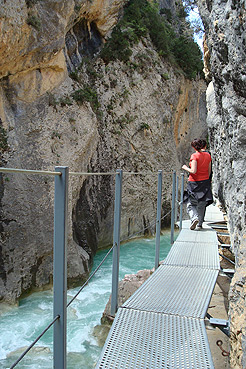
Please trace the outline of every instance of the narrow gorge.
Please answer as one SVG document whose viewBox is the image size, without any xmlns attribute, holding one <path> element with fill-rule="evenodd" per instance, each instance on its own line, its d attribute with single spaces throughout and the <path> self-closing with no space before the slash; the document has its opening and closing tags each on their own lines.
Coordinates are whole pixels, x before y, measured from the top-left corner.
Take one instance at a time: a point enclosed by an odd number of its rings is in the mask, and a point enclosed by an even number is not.
<svg viewBox="0 0 246 369">
<path fill-rule="evenodd" d="M 71 172 L 114 172 L 118 168 L 143 175 L 125 176 L 123 182 L 122 237 L 126 237 L 150 224 L 156 217 L 157 176 L 147 175 L 160 169 L 164 170 L 164 186 L 163 214 L 170 210 L 171 184 L 171 173 L 174 169 L 180 172 L 182 164 L 187 163 L 190 153 L 190 141 L 195 137 L 208 135 L 213 162 L 213 179 L 214 193 L 227 212 L 232 244 L 236 258 L 236 272 L 231 284 L 230 299 L 231 343 L 231 367 L 246 368 L 245 295 L 245 169 L 245 44 L 245 0 L 197 0 L 198 6 L 205 29 L 206 40 L 204 57 L 205 67 L 205 80 L 202 71 L 203 67 L 198 46 L 192 41 L 191 32 L 181 0 L 160 0 L 158 5 L 142 1 L 146 19 L 138 22 L 143 15 L 139 1 L 109 0 L 3 0 L 0 9 L 0 166 L 5 167 L 54 171 L 54 166 L 68 166 Z M 48 288 L 52 282 L 53 207 L 54 183 L 51 177 L 16 174 L 0 174 L 0 300 L 13 304 L 25 293 L 42 288 Z M 114 187 L 114 176 L 70 176 L 69 189 L 68 274 L 69 286 L 81 283 L 88 274 L 97 250 L 112 243 Z"/>
<path fill-rule="evenodd" d="M 142 176 L 125 176 L 123 187 L 122 238 L 142 229 L 155 219 L 157 179 L 144 173 L 157 172 L 160 168 L 167 172 L 164 181 L 165 198 L 162 211 L 170 210 L 171 170 L 179 170 L 183 160 L 188 159 L 189 143 L 193 135 L 207 134 L 205 97 L 206 85 L 202 78 L 188 79 L 182 69 L 158 52 L 146 30 L 139 29 L 144 34 L 130 44 L 131 28 L 125 36 L 121 30 L 114 36 L 112 30 L 123 13 L 123 1 L 86 2 L 60 1 L 16 1 L 10 6 L 7 2 L 2 6 L 1 74 L 2 166 L 17 168 L 54 170 L 54 166 L 67 165 L 72 172 L 109 172 L 121 167 L 124 171 L 143 172 Z M 13 301 L 29 290 L 47 285 L 51 282 L 52 270 L 53 184 L 53 178 L 19 175 L 1 175 L 1 266 L 1 298 L 7 301 Z M 99 177 L 71 176 L 69 194 L 69 226 L 68 275 L 70 284 L 81 282 L 88 272 L 97 249 L 109 245 L 112 240 L 113 201 L 114 179 L 111 175 Z M 127 47 L 121 51 L 114 38 L 126 36 Z M 105 49 L 103 44 L 112 46 Z"/>
</svg>

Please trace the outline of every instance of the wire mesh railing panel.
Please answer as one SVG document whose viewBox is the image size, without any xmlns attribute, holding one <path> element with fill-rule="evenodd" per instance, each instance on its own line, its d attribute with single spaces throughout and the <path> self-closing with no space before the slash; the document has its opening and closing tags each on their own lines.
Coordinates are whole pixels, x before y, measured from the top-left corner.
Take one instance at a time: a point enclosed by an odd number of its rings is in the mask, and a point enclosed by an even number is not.
<svg viewBox="0 0 246 369">
<path fill-rule="evenodd" d="M 120 308 L 111 329 L 96 367 L 96 369 L 167 369 L 173 368 L 186 369 L 210 369 L 214 368 L 207 338 L 203 320 L 137 310 Z"/>
</svg>

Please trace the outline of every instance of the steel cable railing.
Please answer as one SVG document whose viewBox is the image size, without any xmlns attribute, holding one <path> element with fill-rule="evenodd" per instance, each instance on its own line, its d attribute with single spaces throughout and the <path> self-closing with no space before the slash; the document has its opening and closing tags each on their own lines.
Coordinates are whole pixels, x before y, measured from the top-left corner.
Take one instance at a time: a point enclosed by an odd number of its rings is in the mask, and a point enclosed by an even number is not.
<svg viewBox="0 0 246 369">
<path fill-rule="evenodd" d="M 21 355 L 16 361 L 10 368 L 11 369 L 13 369 L 24 357 L 32 348 L 52 326 L 55 322 L 55 321 L 59 319 L 60 317 L 58 314 L 52 321 L 40 334 L 28 347 Z M 97 272 L 105 261 L 106 261 L 107 258 L 112 251 L 114 247 L 115 246 L 112 246 L 103 259 L 92 274 L 90 276 L 82 286 L 76 294 L 70 301 L 67 305 L 67 309 L 75 299 Z"/>
<path fill-rule="evenodd" d="M 71 304 L 76 298 L 79 294 L 84 288 L 92 278 L 97 272 L 105 261 L 115 246 L 114 244 L 107 253 L 103 259 L 95 270 L 82 286 L 77 293 L 73 297 L 67 305 L 68 308 Z"/>
<path fill-rule="evenodd" d="M 58 314 L 53 320 L 28 347 L 16 361 L 10 368 L 11 369 L 15 368 L 15 367 L 24 357 L 32 348 L 52 326 L 55 322 L 55 321 L 61 317 Z M 106 260 L 107 258 L 110 254 L 115 246 L 114 244 L 109 250 L 103 259 L 100 263 L 95 270 L 85 282 L 78 291 L 69 302 L 67 305 L 67 309 L 82 291 L 84 288 L 94 276 Z M 156 225 L 156 221 L 154 221 L 147 226 L 140 230 L 140 231 L 133 234 L 124 239 L 121 239 L 121 242 L 124 242 L 133 238 L 142 233 L 146 230 L 150 228 L 154 225 Z M 170 211 L 160 219 L 164 219 L 167 215 L 171 213 L 171 211 Z"/>
<path fill-rule="evenodd" d="M 66 227 L 67 209 L 68 179 L 68 175 L 84 175 L 89 176 L 115 175 L 116 184 L 115 193 L 115 213 L 119 214 L 114 218 L 114 222 L 118 223 L 117 227 L 114 226 L 114 241 L 112 246 L 95 270 L 89 277 L 72 299 L 63 307 L 67 309 L 97 272 L 103 264 L 112 251 L 114 251 L 113 260 L 113 270 L 115 261 L 120 258 L 117 255 L 117 250 L 121 242 L 127 241 L 143 233 L 148 229 L 156 225 L 160 225 L 162 220 L 168 216 L 169 214 L 174 212 L 174 207 L 166 214 L 161 217 L 157 216 L 156 220 L 152 222 L 147 226 L 123 239 L 119 239 L 120 222 L 121 200 L 122 192 L 121 188 L 122 184 L 122 174 L 127 175 L 153 175 L 153 172 L 124 172 L 121 170 L 117 170 L 116 173 L 108 172 L 96 173 L 74 172 L 69 172 L 67 167 L 57 167 L 55 172 L 50 171 L 32 170 L 9 168 L 0 168 L 0 173 L 18 173 L 29 174 L 52 175 L 59 180 L 55 180 L 55 190 L 58 183 L 57 188 L 60 196 L 55 197 L 55 210 L 57 205 L 63 196 L 63 202 L 62 209 L 64 209 L 64 215 L 59 203 L 59 212 L 54 211 L 57 218 L 58 218 L 62 212 L 61 220 L 59 218 L 59 225 L 63 224 L 64 229 L 62 233 L 63 241 L 61 242 L 60 235 L 58 235 L 54 238 L 54 260 L 58 252 L 55 250 L 56 242 L 55 238 L 59 238 L 59 242 L 63 243 L 63 248 L 66 247 Z M 57 310 L 59 304 L 58 300 L 54 305 L 54 313 L 55 317 L 52 321 L 23 353 L 9 369 L 13 369 L 49 329 L 54 325 L 57 320 L 61 320 L 60 325 L 64 326 L 64 322 L 66 322 L 66 317 L 64 317 L 64 310 Z M 57 337 L 58 330 L 56 324 L 53 331 L 55 332 L 54 339 L 54 358 L 57 357 L 57 351 L 62 350 L 64 356 L 64 362 L 54 359 L 54 369 L 58 368 L 61 369 L 65 367 L 64 363 L 65 359 L 64 348 L 59 342 L 55 344 L 55 337 Z M 159 171 L 158 184 L 160 177 L 162 183 L 162 171 Z M 114 278 L 114 270 L 112 274 L 112 279 L 118 278 L 117 272 Z M 158 197 L 162 197 L 162 194 L 158 187 Z M 62 290 L 61 285 L 59 289 L 64 292 L 64 285 Z M 113 299 L 113 285 L 112 287 L 112 301 Z M 172 196 L 176 196 L 174 192 Z M 180 204 L 182 207 L 182 199 Z M 58 281 L 56 275 L 56 283 Z M 54 291 L 55 289 L 55 283 L 54 285 Z M 64 296 L 63 298 L 63 304 L 64 302 Z M 61 284 L 66 282 L 63 281 Z M 59 311 L 62 312 L 58 314 Z M 160 210 L 160 203 L 159 208 Z M 55 236 L 55 229 L 54 234 Z M 55 274 L 54 279 L 55 281 Z"/>
<path fill-rule="evenodd" d="M 51 171 L 33 170 L 22 169 L 12 168 L 6 168 L 0 167 L 0 172 L 3 173 L 16 173 L 31 174 L 44 175 L 61 176 L 62 174 L 61 172 L 57 171 L 55 172 Z"/>
<path fill-rule="evenodd" d="M 32 348 L 52 326 L 60 317 L 58 314 L 52 321 L 40 334 L 28 347 L 15 362 L 10 368 L 11 369 L 15 368 L 16 366 Z M 71 305 L 73 301 L 77 298 L 84 288 L 94 276 L 101 267 L 106 260 L 107 258 L 110 254 L 115 246 L 114 244 L 109 250 L 95 270 L 89 277 L 69 302 L 67 305 L 67 308 Z M 140 230 L 140 231 L 133 234 L 124 239 L 121 239 L 121 242 L 125 242 L 133 238 L 142 233 L 153 226 L 158 222 L 154 221 L 152 223 Z M 166 214 L 160 219 L 162 220 L 171 213 L 172 209 Z"/>
<path fill-rule="evenodd" d="M 53 320 L 41 333 L 29 346 L 16 361 L 10 368 L 11 369 L 13 369 L 24 357 L 31 349 L 39 340 L 48 330 L 60 317 L 58 314 Z"/>
<path fill-rule="evenodd" d="M 156 219 L 155 221 L 154 221 L 147 226 L 141 229 L 141 230 L 137 232 L 132 234 L 133 235 L 128 236 L 125 238 L 121 239 L 121 242 L 125 242 L 131 239 L 137 237 L 140 233 L 140 235 L 142 234 L 148 229 L 156 225 L 157 223 Z M 161 220 L 165 219 L 170 213 L 171 215 L 172 210 L 171 209 L 168 213 L 163 216 L 162 216 Z"/>
</svg>

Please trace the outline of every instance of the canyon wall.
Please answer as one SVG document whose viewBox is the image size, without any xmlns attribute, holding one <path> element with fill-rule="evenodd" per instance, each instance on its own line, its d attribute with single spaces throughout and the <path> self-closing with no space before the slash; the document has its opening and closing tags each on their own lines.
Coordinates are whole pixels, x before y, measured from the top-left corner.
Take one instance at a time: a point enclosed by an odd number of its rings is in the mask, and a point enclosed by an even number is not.
<svg viewBox="0 0 246 369">
<path fill-rule="evenodd" d="M 0 139 L 1 167 L 53 170 L 56 165 L 68 166 L 71 172 L 113 172 L 120 167 L 125 172 L 135 172 L 139 175 L 123 174 L 123 189 L 121 237 L 126 238 L 154 222 L 156 215 L 157 170 L 164 169 L 163 200 L 162 214 L 166 214 L 170 209 L 171 178 L 173 169 L 180 170 L 181 165 L 189 159 L 189 143 L 194 136 L 206 135 L 207 129 L 206 123 L 205 82 L 198 78 L 192 81 L 185 78 L 183 73 L 158 54 L 148 36 L 132 47 L 132 55 L 128 63 L 117 61 L 105 63 L 98 55 L 122 12 L 123 1 L 109 0 L 100 1 L 46 0 L 15 0 L 10 3 L 5 0 L 0 9 L 0 79 Z M 1 234 L 0 257 L 1 274 L 0 283 L 0 299 L 13 302 L 26 292 L 47 286 L 52 282 L 53 212 L 54 180 L 52 176 L 15 174 L 0 174 L 0 230 Z M 68 276 L 70 285 L 81 283 L 88 273 L 97 249 L 109 245 L 112 241 L 114 189 L 114 175 L 99 176 L 69 175 Z"/>
<path fill-rule="evenodd" d="M 232 246 L 236 260 L 236 271 L 231 283 L 230 294 L 230 308 L 229 312 L 231 336 L 231 351 L 230 356 L 232 368 L 246 368 L 246 308 L 245 304 L 246 292 L 246 200 L 245 196 L 246 180 L 245 164 L 246 160 L 246 34 L 246 2 L 241 0 L 198 0 L 199 9 L 205 28 L 208 51 L 205 55 L 207 81 L 210 81 L 207 92 L 207 101 L 209 134 L 213 161 L 213 175 L 214 191 L 227 213 Z"/>
</svg>

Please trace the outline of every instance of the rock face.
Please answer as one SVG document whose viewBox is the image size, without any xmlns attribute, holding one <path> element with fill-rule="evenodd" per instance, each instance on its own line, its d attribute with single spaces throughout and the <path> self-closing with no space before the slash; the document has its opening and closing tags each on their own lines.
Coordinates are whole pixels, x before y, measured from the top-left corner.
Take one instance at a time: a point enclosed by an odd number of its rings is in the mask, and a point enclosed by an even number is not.
<svg viewBox="0 0 246 369">
<path fill-rule="evenodd" d="M 99 58 L 92 58 L 98 51 L 117 20 L 124 1 L 61 1 L 14 0 L 10 8 L 4 3 L 0 10 L 0 26 L 4 31 L 0 43 L 1 60 L 0 101 L 1 166 L 31 169 L 53 170 L 56 165 L 68 165 L 71 172 L 113 172 L 120 167 L 125 172 L 137 172 L 142 174 L 135 175 L 123 174 L 123 188 L 121 237 L 125 238 L 149 225 L 156 220 L 157 169 L 164 169 L 163 202 L 163 215 L 170 210 L 171 174 L 173 169 L 179 170 L 181 166 L 189 157 L 187 146 L 193 137 L 206 134 L 205 84 L 202 80 L 189 81 L 166 61 L 159 56 L 148 38 L 136 45 L 128 65 L 121 62 L 112 62 L 107 65 Z M 52 259 L 54 179 L 49 176 L 38 176 L 18 174 L 1 174 L 0 196 L 1 226 L 0 265 L 0 300 L 14 301 L 33 288 L 40 288 L 52 282 Z M 112 243 L 114 192 L 114 175 L 100 176 L 70 175 L 69 189 L 68 272 L 69 283 L 79 283 L 88 273 L 96 250 Z"/>
<path fill-rule="evenodd" d="M 52 1 L 26 0 L 17 0 L 10 3 L 4 1 L 1 5 L 0 14 L 0 27 L 1 31 L 0 50 L 0 78 L 29 70 L 45 69 L 49 68 L 49 63 L 53 64 L 53 60 L 64 48 L 65 37 L 68 37 L 69 31 L 82 20 L 88 26 L 88 33 L 94 26 L 103 37 L 117 23 L 119 11 L 125 1 L 121 0 L 97 0 L 91 1 L 58 0 Z M 84 38 L 80 44 L 82 49 L 86 39 Z M 61 81 L 57 81 L 57 86 Z"/>
<path fill-rule="evenodd" d="M 198 0 L 199 8 L 206 32 L 206 41 L 209 52 L 209 59 L 206 55 L 207 66 L 209 71 L 208 77 L 210 82 L 207 93 L 208 120 L 210 141 L 213 160 L 214 184 L 214 190 L 226 210 L 228 215 L 231 240 L 236 259 L 236 272 L 231 282 L 230 297 L 231 350 L 231 368 L 246 368 L 246 333 L 245 329 L 246 313 L 245 305 L 246 289 L 246 281 L 245 277 L 246 267 L 246 200 L 245 196 L 246 180 L 245 162 L 246 156 L 246 52 L 245 44 L 246 40 L 246 20 L 245 1 L 240 0 L 234 1 L 210 0 L 204 1 Z"/>
<path fill-rule="evenodd" d="M 153 270 L 149 270 L 145 269 L 147 270 L 141 270 L 136 273 L 137 274 L 125 275 L 125 277 L 119 282 L 118 291 L 118 306 L 122 306 L 133 294 L 150 276 L 154 271 L 154 268 Z M 109 303 L 107 303 L 101 320 L 102 324 L 108 323 L 112 322 L 113 318 L 111 315 L 111 295 L 108 302 Z"/>
</svg>

